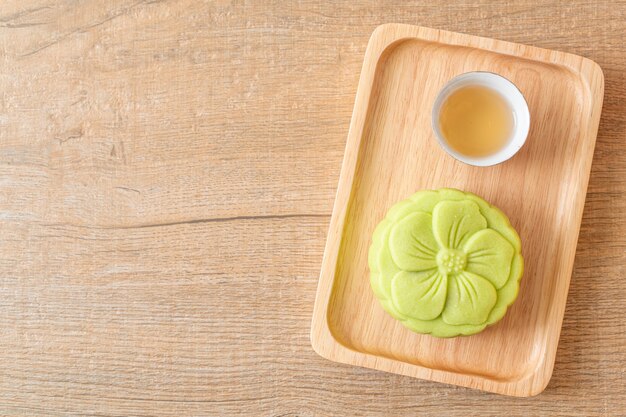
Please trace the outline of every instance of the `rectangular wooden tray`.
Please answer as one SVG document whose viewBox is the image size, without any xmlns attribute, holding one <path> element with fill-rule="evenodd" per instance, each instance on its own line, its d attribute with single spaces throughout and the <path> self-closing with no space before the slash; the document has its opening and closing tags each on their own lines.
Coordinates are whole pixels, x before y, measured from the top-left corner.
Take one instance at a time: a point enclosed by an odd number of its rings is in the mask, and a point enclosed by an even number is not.
<svg viewBox="0 0 626 417">
<path fill-rule="evenodd" d="M 603 97 L 603 74 L 598 65 L 588 59 L 569 54 L 490 39 L 406 25 L 388 24 L 375 29 L 365 55 L 322 266 L 311 330 L 312 346 L 320 355 L 334 361 L 514 396 L 534 396 L 544 390 L 552 373 L 572 269 Z M 505 211 L 522 238 L 525 269 L 518 298 L 501 322 L 474 336 L 440 339 L 411 332 L 382 310 L 370 287 L 367 254 L 373 229 L 393 204 L 422 189 L 434 189 L 451 187 L 475 193 Z M 529 103 L 532 126 L 526 144 L 516 156 L 501 165 L 485 168 L 467 166 L 447 155 L 436 143 L 430 124 L 432 104 L 441 87 L 454 76 L 469 71 L 489 71 L 503 75 L 518 86 Z"/>
</svg>

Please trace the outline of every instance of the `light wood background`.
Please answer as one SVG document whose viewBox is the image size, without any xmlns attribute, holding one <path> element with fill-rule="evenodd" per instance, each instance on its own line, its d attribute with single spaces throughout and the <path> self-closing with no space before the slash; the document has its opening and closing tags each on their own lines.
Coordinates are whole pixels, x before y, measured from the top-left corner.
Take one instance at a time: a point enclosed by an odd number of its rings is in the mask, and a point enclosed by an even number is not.
<svg viewBox="0 0 626 417">
<path fill-rule="evenodd" d="M 271 416 L 560 415 L 609 416 L 626 414 L 626 69 L 626 3 L 622 1 L 547 1 L 391 3 L 364 1 L 320 4 L 310 1 L 89 1 L 9 0 L 0 4 L 0 416 L 186 416 Z M 370 32 L 380 23 L 408 23 L 486 36 L 580 54 L 599 62 L 605 73 L 605 99 L 571 286 L 553 379 L 544 393 L 529 399 L 515 399 L 333 363 L 316 356 L 309 344 L 309 328 L 323 248 L 362 59 Z"/>
</svg>

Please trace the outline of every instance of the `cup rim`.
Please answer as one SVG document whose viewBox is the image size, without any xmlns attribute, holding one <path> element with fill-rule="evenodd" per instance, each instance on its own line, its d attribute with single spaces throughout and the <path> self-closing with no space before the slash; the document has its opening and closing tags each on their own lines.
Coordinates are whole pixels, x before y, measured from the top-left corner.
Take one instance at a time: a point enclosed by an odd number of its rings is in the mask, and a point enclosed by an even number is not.
<svg viewBox="0 0 626 417">
<path fill-rule="evenodd" d="M 506 161 L 514 156 L 526 142 L 530 126 L 530 115 L 527 101 L 517 86 L 504 76 L 488 71 L 471 71 L 456 76 L 451 79 L 442 87 L 434 101 L 432 109 L 431 125 L 440 146 L 448 154 L 459 161 L 469 165 L 483 167 L 496 165 Z M 496 153 L 480 157 L 473 157 L 461 154 L 450 147 L 439 128 L 439 115 L 442 105 L 450 94 L 462 87 L 468 85 L 481 85 L 496 91 L 505 99 L 513 111 L 514 121 L 514 127 L 506 145 Z"/>
</svg>

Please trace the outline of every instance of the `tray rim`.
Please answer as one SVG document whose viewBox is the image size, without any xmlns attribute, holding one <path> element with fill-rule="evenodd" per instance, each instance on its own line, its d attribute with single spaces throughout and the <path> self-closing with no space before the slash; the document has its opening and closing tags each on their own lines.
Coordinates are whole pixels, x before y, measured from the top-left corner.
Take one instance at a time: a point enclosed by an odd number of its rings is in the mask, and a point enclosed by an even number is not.
<svg viewBox="0 0 626 417">
<path fill-rule="evenodd" d="M 583 162 L 584 167 L 581 177 L 582 202 L 577 220 L 576 236 L 578 237 L 600 117 L 604 88 L 604 77 L 600 66 L 590 59 L 573 54 L 483 37 L 405 24 L 388 23 L 379 26 L 373 31 L 367 46 L 357 89 L 336 195 L 329 226 L 313 312 L 310 336 L 313 349 L 321 356 L 332 361 L 358 366 L 501 394 L 520 397 L 534 396 L 542 392 L 547 386 L 552 375 L 574 260 L 572 256 L 566 281 L 565 298 L 558 313 L 556 331 L 552 338 L 546 337 L 547 350 L 535 369 L 530 375 L 516 381 L 499 381 L 478 376 L 430 368 L 350 349 L 339 342 L 333 335 L 328 323 L 328 307 L 335 279 L 335 273 L 355 171 L 367 112 L 359 110 L 367 109 L 378 64 L 384 52 L 395 43 L 411 39 L 415 39 L 457 46 L 475 48 L 512 56 L 566 67 L 581 78 L 592 102 L 590 106 L 590 117 L 586 139 L 592 141 L 590 154 Z"/>
</svg>

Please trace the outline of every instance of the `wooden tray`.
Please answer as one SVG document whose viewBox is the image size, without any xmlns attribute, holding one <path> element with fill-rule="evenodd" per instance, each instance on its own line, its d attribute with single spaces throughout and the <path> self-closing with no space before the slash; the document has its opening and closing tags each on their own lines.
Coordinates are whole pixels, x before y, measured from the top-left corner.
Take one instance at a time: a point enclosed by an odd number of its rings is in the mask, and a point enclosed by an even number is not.
<svg viewBox="0 0 626 417">
<path fill-rule="evenodd" d="M 603 97 L 603 74 L 597 64 L 579 56 L 501 41 L 407 25 L 389 24 L 377 28 L 369 41 L 362 70 L 322 266 L 311 331 L 312 346 L 321 356 L 335 361 L 514 396 L 530 396 L 540 393 L 551 378 L 570 280 Z M 367 255 L 373 229 L 393 204 L 421 189 L 435 189 L 448 186 L 476 193 L 505 211 L 522 238 L 525 269 L 518 298 L 501 322 L 474 336 L 442 339 L 412 333 L 384 312 L 370 289 Z M 499 73 L 515 83 L 527 99 L 531 114 L 531 128 L 525 147 L 510 160 L 494 167 L 480 168 L 462 164 L 443 152 L 433 136 L 430 120 L 433 101 L 445 82 L 460 73 L 479 70 Z"/>
</svg>

